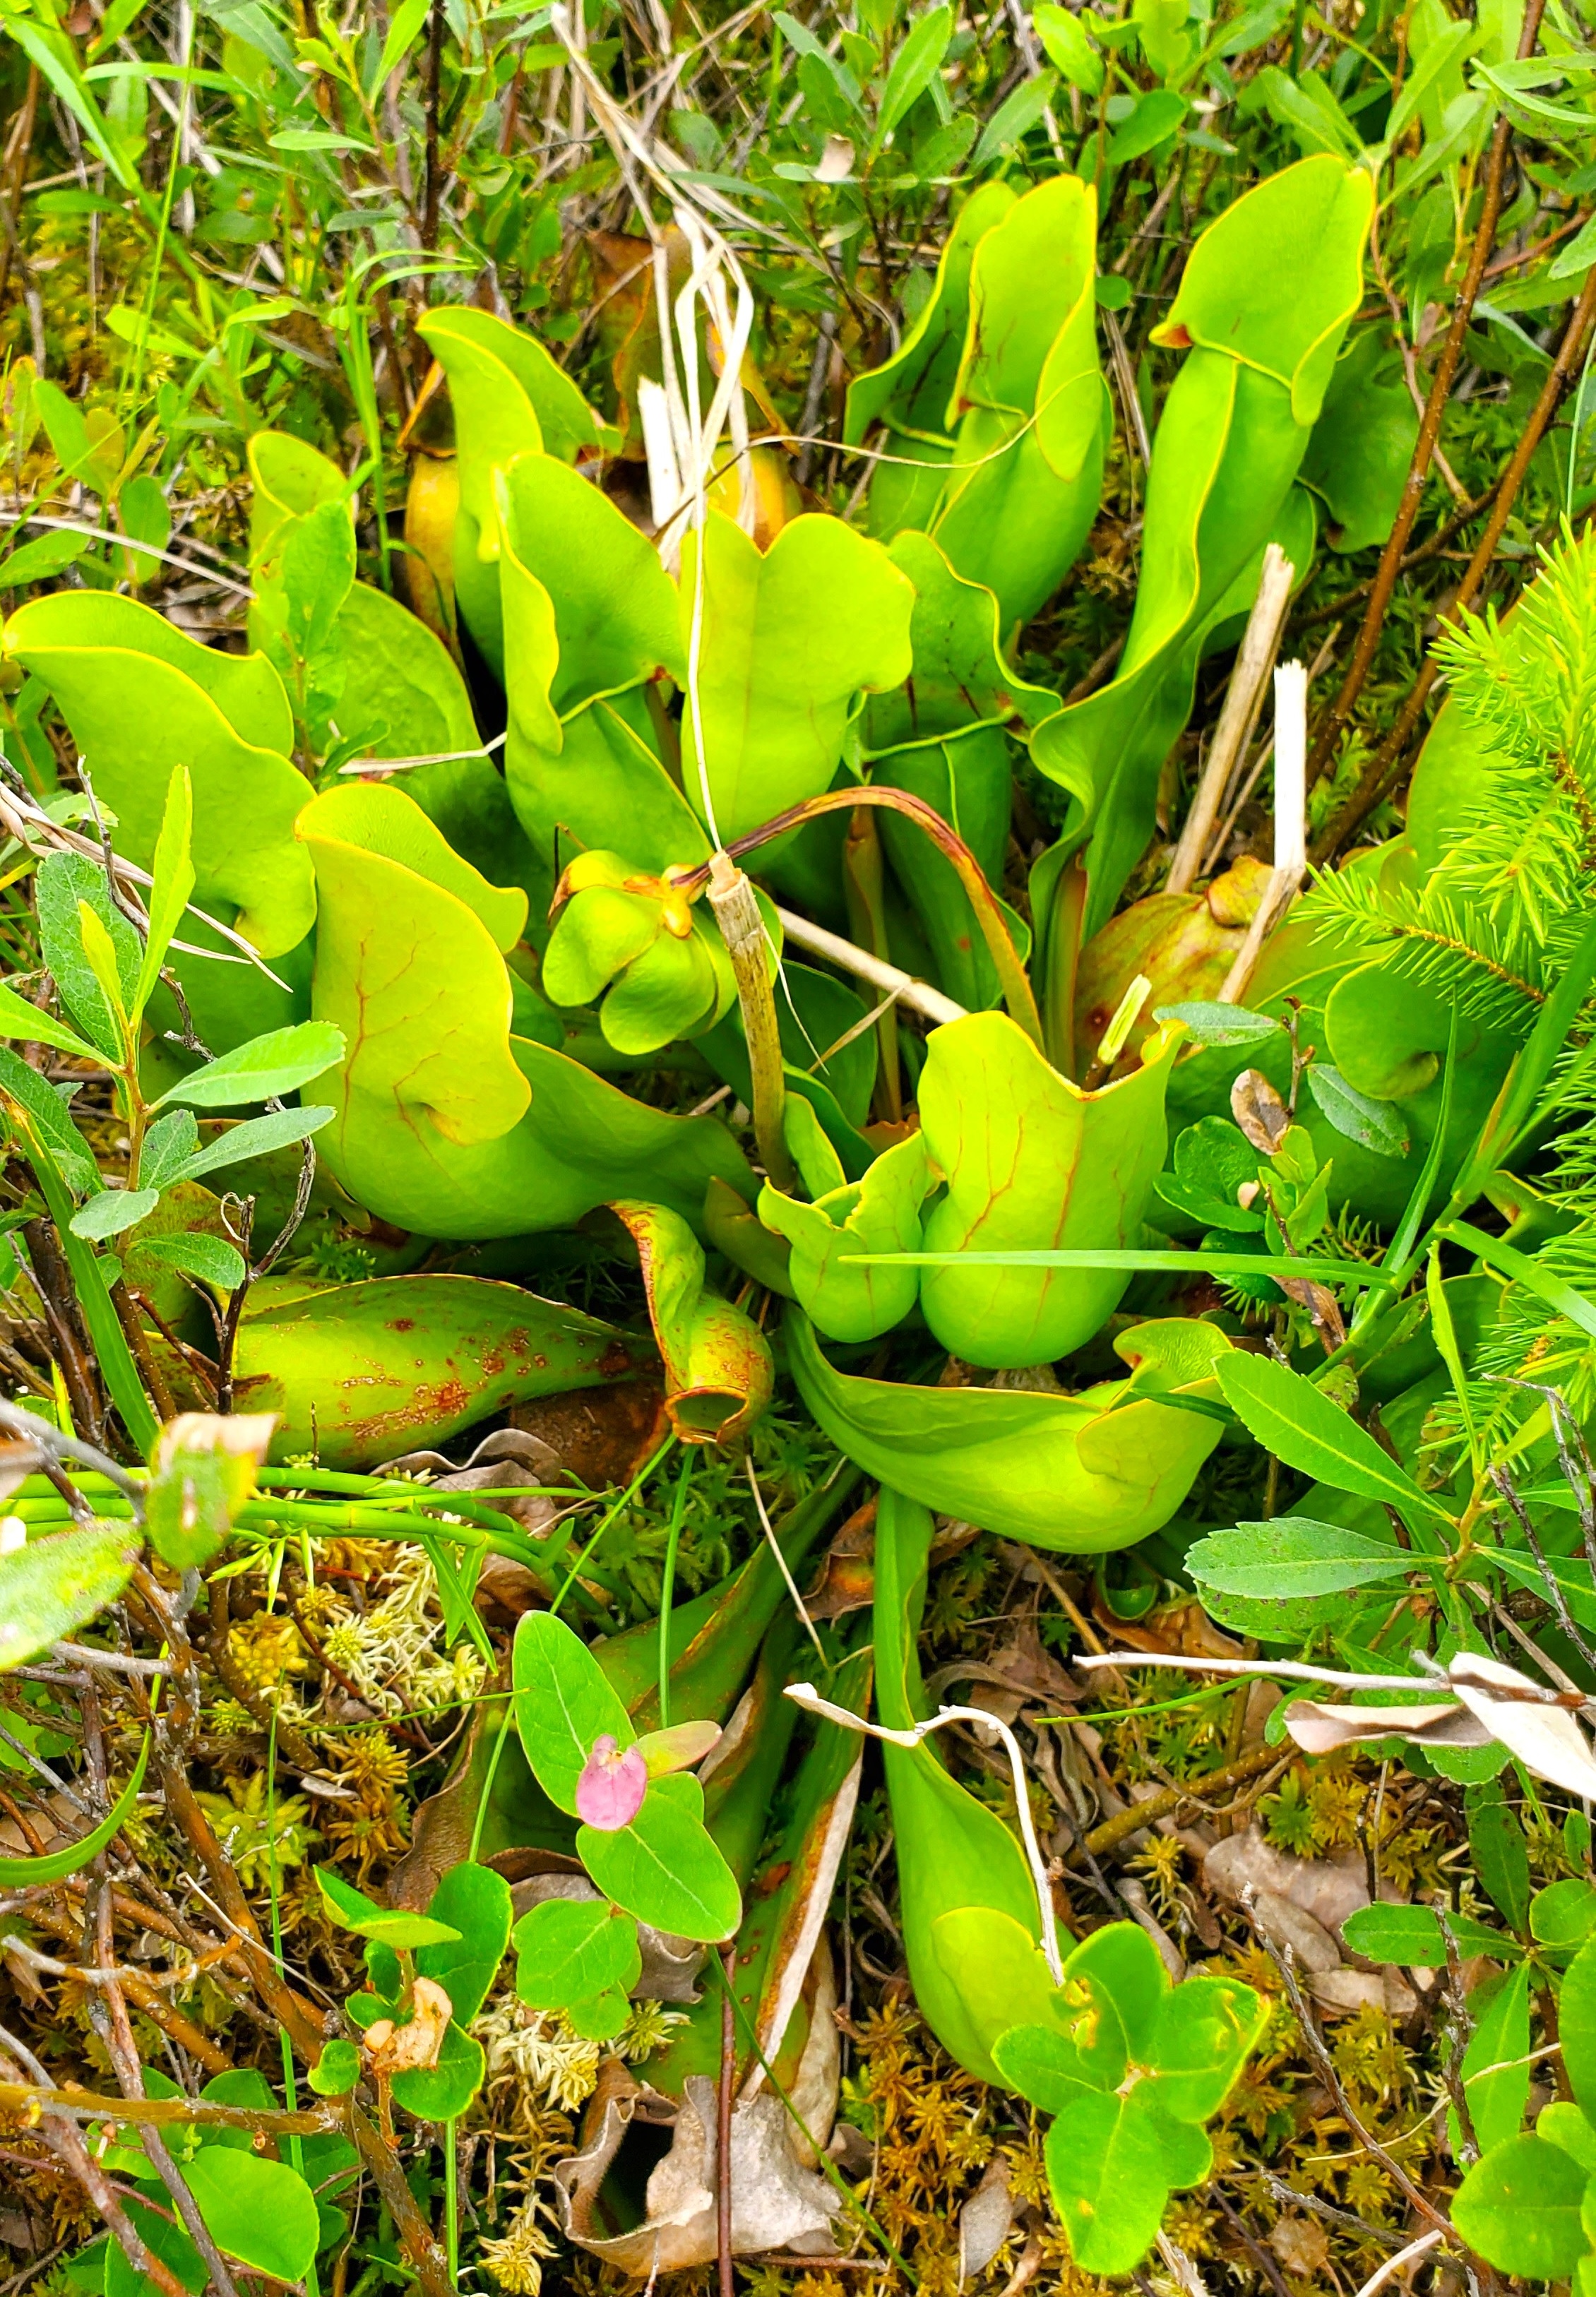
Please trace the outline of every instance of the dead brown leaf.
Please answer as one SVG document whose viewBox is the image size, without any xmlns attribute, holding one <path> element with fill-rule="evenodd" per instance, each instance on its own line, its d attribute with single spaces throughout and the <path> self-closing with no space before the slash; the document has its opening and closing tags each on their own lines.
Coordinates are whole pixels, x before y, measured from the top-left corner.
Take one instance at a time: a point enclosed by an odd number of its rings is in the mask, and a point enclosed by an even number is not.
<svg viewBox="0 0 1596 2297">
<path fill-rule="evenodd" d="M 1276 1849 L 1255 1826 L 1220 1840 L 1205 1854 L 1203 1879 L 1213 1896 L 1239 1903 L 1246 1890 L 1272 1891 L 1313 1917 L 1328 1932 L 1337 1933 L 1347 1914 L 1370 1902 L 1365 1865 L 1361 1853 L 1349 1852 L 1331 1860 L 1306 1860 Z M 1381 1898 L 1396 1898 L 1398 1892 L 1382 1888 Z"/>
<path fill-rule="evenodd" d="M 1300 1968 L 1312 1974 L 1336 1971 L 1341 1966 L 1341 1953 L 1337 1942 L 1319 1920 L 1281 1893 L 1267 1889 L 1259 1889 L 1252 1899 L 1253 1913 L 1263 1935 L 1282 1951 L 1289 1947 Z"/>
<path fill-rule="evenodd" d="M 512 1407 L 508 1416 L 511 1427 L 539 1438 L 590 1489 L 598 1491 L 627 1484 L 667 1434 L 662 1377 L 646 1374 L 610 1387 L 532 1400 Z"/>
<path fill-rule="evenodd" d="M 1291 1123 L 1289 1114 L 1277 1090 L 1260 1072 L 1250 1068 L 1243 1070 L 1231 1086 L 1230 1107 L 1233 1118 L 1251 1146 L 1262 1155 L 1272 1157 Z"/>
<path fill-rule="evenodd" d="M 689 2076 L 679 2107 L 645 2089 L 612 2060 L 606 2065 L 584 2124 L 582 2150 L 555 2167 L 554 2177 L 564 2233 L 583 2248 L 638 2278 L 707 2264 L 718 2256 L 716 2192 L 716 2085 L 708 2076 Z M 736 2101 L 732 2114 L 730 2166 L 732 2252 L 740 2257 L 777 2251 L 819 2260 L 837 2254 L 830 2227 L 841 2205 L 829 2184 L 794 2158 L 786 2109 L 772 2094 Z M 646 2176 L 643 2223 L 621 2234 L 601 2230 L 610 2219 L 601 2193 L 613 2170 L 626 2182 L 620 2157 L 634 2124 L 673 2120 L 671 2148 Z"/>
<path fill-rule="evenodd" d="M 1268 2234 L 1271 2248 L 1287 2273 L 1316 2285 L 1323 2280 L 1329 2260 L 1329 2242 L 1325 2227 L 1318 2219 L 1308 2217 L 1281 2217 Z"/>
<path fill-rule="evenodd" d="M 871 1606 L 874 1595 L 874 1550 L 876 1501 L 874 1495 L 849 1516 L 833 1537 L 822 1559 L 813 1586 L 805 1595 L 805 1606 L 811 1618 L 825 1620 L 836 1618 Z"/>
<path fill-rule="evenodd" d="M 453 2007 L 447 1992 L 432 1980 L 417 1976 L 412 1992 L 413 2015 L 400 2026 L 387 2019 L 377 2021 L 364 2033 L 363 2043 L 371 2073 L 386 2081 L 398 2073 L 436 2067 Z"/>
<path fill-rule="evenodd" d="M 1014 2219 L 1014 2205 L 1009 2186 L 1009 2164 L 1004 2156 L 997 2153 L 989 2162 L 978 2185 L 963 2204 L 959 2213 L 959 2285 L 985 2271 L 1010 2234 Z"/>
<path fill-rule="evenodd" d="M 1396 1970 L 1369 1972 L 1344 1968 L 1309 1974 L 1306 1989 L 1323 2007 L 1352 2013 L 1374 2007 L 1400 2021 L 1411 2015 L 1418 2005 L 1418 1996 Z"/>
<path fill-rule="evenodd" d="M 1140 1651 L 1192 1657 L 1235 1659 L 1245 1656 L 1245 1644 L 1222 1634 L 1195 1599 L 1189 1599 L 1155 1610 L 1141 1622 L 1124 1621 L 1113 1614 L 1098 1593 L 1093 1593 L 1092 1618 L 1109 1636 Z"/>
</svg>

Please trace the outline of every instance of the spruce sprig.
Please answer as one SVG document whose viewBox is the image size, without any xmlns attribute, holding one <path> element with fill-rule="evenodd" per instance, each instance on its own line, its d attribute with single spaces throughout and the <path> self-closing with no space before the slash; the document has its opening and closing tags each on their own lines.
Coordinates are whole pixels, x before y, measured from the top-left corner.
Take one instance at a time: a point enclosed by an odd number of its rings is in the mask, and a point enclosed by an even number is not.
<svg viewBox="0 0 1596 2297">
<path fill-rule="evenodd" d="M 1446 809 L 1456 829 L 1436 865 L 1422 877 L 1400 848 L 1353 862 L 1315 883 L 1305 914 L 1353 953 L 1381 963 L 1394 982 L 1419 984 L 1480 1026 L 1521 1040 L 1527 1035 L 1586 924 L 1596 895 L 1596 538 L 1566 533 L 1509 619 L 1467 613 L 1436 642 L 1451 688 L 1449 705 L 1489 746 L 1460 751 L 1439 737 L 1415 778 L 1415 803 L 1424 803 L 1426 773 L 1459 780 Z"/>
</svg>

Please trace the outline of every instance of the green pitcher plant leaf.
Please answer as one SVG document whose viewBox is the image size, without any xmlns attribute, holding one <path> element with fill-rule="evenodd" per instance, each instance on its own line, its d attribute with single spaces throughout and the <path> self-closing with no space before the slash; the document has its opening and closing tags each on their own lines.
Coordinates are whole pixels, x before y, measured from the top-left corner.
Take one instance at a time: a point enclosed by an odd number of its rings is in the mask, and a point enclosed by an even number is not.
<svg viewBox="0 0 1596 2297">
<path fill-rule="evenodd" d="M 1085 1092 L 1053 1068 L 1019 1027 L 1005 1016 L 986 1013 L 948 1024 L 933 1033 L 920 1086 L 922 1131 L 927 1155 L 948 1177 L 947 1192 L 924 1222 L 927 1253 L 1123 1247 L 1139 1233 L 1164 1157 L 1164 1092 L 1183 1035 L 1177 1025 L 1149 1040 L 1138 1072 L 1096 1092 Z M 936 1339 L 964 1360 L 989 1367 L 1029 1365 L 1069 1354 L 1112 1313 L 1125 1287 L 1115 1274 L 950 1265 L 926 1269 L 920 1286 L 921 1308 Z"/>
<path fill-rule="evenodd" d="M 848 391 L 843 433 L 846 445 L 860 446 L 874 424 L 884 426 L 884 448 L 890 457 L 876 472 L 867 504 L 872 533 L 889 539 L 905 527 L 926 528 L 940 499 L 951 447 L 949 410 L 968 330 L 972 265 L 980 242 L 1016 204 L 1017 194 L 1008 183 L 991 181 L 976 185 L 962 207 L 943 244 L 931 295 L 890 361 L 854 379 Z"/>
<path fill-rule="evenodd" d="M 343 472 L 309 442 L 289 432 L 264 429 L 251 436 L 246 450 L 251 480 L 249 547 L 252 564 L 269 556 L 284 526 L 329 504 L 349 503 L 352 524 L 354 511 L 350 485 Z"/>
<path fill-rule="evenodd" d="M 786 1760 L 797 1713 L 784 1692 L 794 1662 L 796 1620 L 778 1618 L 762 1647 L 735 1748 L 710 1779 L 706 1798 L 706 1824 L 747 1898 L 731 1977 L 739 2081 L 753 2095 L 767 2079 L 792 2095 L 817 2024 L 826 2017 L 824 1993 L 814 1984 L 822 1955 L 816 1948 L 817 1931 L 832 1895 L 860 1782 L 860 1738 L 852 1732 L 822 1720 L 783 1797 L 784 1814 L 773 1845 L 768 1840 L 769 1798 Z M 712 1987 L 653 2064 L 654 2083 L 668 2095 L 679 2096 L 691 2076 L 714 2077 L 720 2067 L 724 1994 Z M 868 1704 L 872 1655 L 867 1646 L 843 1659 L 827 1684 L 838 1701 L 855 1713 Z"/>
<path fill-rule="evenodd" d="M 1292 486 L 1362 288 L 1362 256 L 1374 208 L 1373 178 L 1327 153 L 1307 159 L 1253 187 L 1202 234 L 1189 257 L 1172 307 L 1155 339 L 1189 354 L 1166 399 L 1154 443 L 1136 608 L 1115 679 L 1104 689 L 1046 722 L 1032 743 L 1038 767 L 1069 792 L 1073 803 L 1063 851 L 1074 851 L 1090 836 L 1085 933 L 1090 936 L 1107 920 L 1150 834 L 1158 771 L 1189 709 L 1203 623 L 1271 536 Z"/>
<path fill-rule="evenodd" d="M 426 816 L 397 789 L 362 783 L 324 794 L 306 807 L 299 826 L 321 887 L 314 992 L 315 1016 L 342 1028 L 353 1050 L 328 1087 L 338 1106 L 322 1149 L 341 1183 L 381 1217 L 416 1232 L 463 1239 L 506 1236 L 565 1225 L 617 1195 L 641 1196 L 698 1222 L 708 1180 L 717 1175 L 751 1200 L 754 1183 L 736 1143 L 715 1119 L 670 1116 L 629 1097 L 567 1057 L 512 1033 L 512 985 L 503 956 L 524 924 L 525 897 L 495 888 L 451 852 Z"/>
<path fill-rule="evenodd" d="M 1174 1322 L 1134 1328 L 1115 1341 L 1123 1357 L 1146 1344 L 1153 1384 L 1138 1388 L 1134 1378 L 1102 1383 L 1076 1395 L 990 1388 L 911 1386 L 841 1374 L 825 1359 L 809 1320 L 793 1307 L 783 1323 L 791 1368 L 807 1407 L 840 1450 L 884 1483 L 939 1511 L 952 1512 L 1008 1537 L 1068 1552 L 1107 1552 L 1132 1545 L 1171 1520 L 1220 1437 L 1221 1423 L 1210 1414 L 1221 1394 L 1213 1370 L 1230 1352 L 1230 1342 L 1213 1326 Z M 1200 1336 L 1206 1361 L 1175 1364 L 1172 1378 L 1158 1367 L 1166 1345 L 1175 1333 Z M 1155 1382 L 1170 1376 L 1166 1403 Z"/>
<path fill-rule="evenodd" d="M 795 1098 L 786 1107 L 786 1136 L 813 1201 L 806 1203 L 764 1184 L 758 1212 L 766 1228 L 788 1239 L 792 1248 L 786 1274 L 792 1292 L 819 1330 L 834 1341 L 859 1342 L 876 1338 L 902 1321 L 914 1305 L 920 1282 L 912 1266 L 849 1267 L 844 1254 L 913 1251 L 922 1243 L 921 1206 L 933 1184 L 924 1133 L 917 1132 L 882 1152 L 860 1182 L 848 1181 L 809 1104 Z"/>
<path fill-rule="evenodd" d="M 569 463 L 581 447 L 598 443 L 598 423 L 576 387 L 536 339 L 488 312 L 459 305 L 425 314 L 417 329 L 448 376 L 455 420 L 460 494 L 454 540 L 454 573 L 459 613 L 490 665 L 503 674 L 504 626 L 497 577 L 502 535 L 494 494 L 493 471 L 517 455 L 544 451 Z"/>
<path fill-rule="evenodd" d="M 560 842 L 588 849 L 613 847 L 622 830 L 631 864 L 651 872 L 703 858 L 709 850 L 703 828 L 667 766 L 648 689 L 665 678 L 686 683 L 687 662 L 677 589 L 653 547 L 603 491 L 550 456 L 528 453 L 513 459 L 497 476 L 508 713 L 506 771 L 508 793 L 531 844 L 554 880 Z"/>
<path fill-rule="evenodd" d="M 739 1954 L 733 1983 L 749 2014 L 749 2028 L 778 2079 L 790 2089 L 816 2015 L 825 2015 L 821 2004 L 811 2002 L 808 1982 L 815 1953 L 814 1938 L 827 1908 L 844 1852 L 861 1778 L 860 1741 L 852 1733 L 822 1720 L 799 1761 L 785 1826 L 754 1888 L 739 1933 Z M 855 1712 L 868 1708 L 874 1655 L 868 1646 L 848 1654 L 828 1682 L 835 1701 Z"/>
<path fill-rule="evenodd" d="M 1245 854 L 1199 892 L 1147 894 L 1108 919 L 1080 952 L 1074 985 L 1072 1061 L 1075 1069 L 1093 1059 L 1133 983 L 1143 978 L 1149 984 L 1109 1074 L 1124 1074 L 1159 1024 L 1172 1018 L 1184 1022 L 1195 1044 L 1246 1042 L 1249 1030 L 1265 1039 L 1276 1034 L 1279 1024 L 1209 1000 L 1222 987 L 1272 879 L 1269 865 Z"/>
<path fill-rule="evenodd" d="M 1054 1984 L 1041 1947 L 1035 1885 L 1020 1845 L 995 1813 L 951 1777 L 929 1742 L 909 1749 L 884 1742 L 882 1750 L 897 1848 L 904 1945 L 917 2006 L 941 2043 L 962 2065 L 985 2081 L 998 2079 L 991 2052 L 999 2036 L 1017 2023 L 1049 2022 Z M 916 1643 L 923 1602 L 933 1522 L 926 1507 L 884 1486 L 877 1512 L 874 1613 L 878 1717 L 890 1729 L 908 1729 L 923 1717 L 924 1701 Z"/>
<path fill-rule="evenodd" d="M 261 655 L 231 655 L 203 646 L 133 598 L 78 590 L 36 599 L 13 613 L 4 632 L 4 652 L 42 678 L 60 704 L 98 793 L 118 816 L 117 847 L 128 859 L 152 867 L 174 770 L 185 766 L 193 782 L 194 890 L 201 905 L 236 927 L 267 960 L 301 942 L 315 919 L 315 889 L 309 858 L 292 835 L 307 786 L 290 759 L 293 736 L 288 701 L 276 672 Z"/>
<path fill-rule="evenodd" d="M 1005 638 L 1048 599 L 1073 563 L 1097 513 L 1107 429 L 1107 398 L 1097 359 L 1094 284 L 1097 192 L 1078 177 L 1062 174 L 1017 198 L 1008 185 L 983 183 L 968 198 L 944 246 L 931 298 L 893 358 L 851 384 L 844 434 L 854 444 L 879 419 L 888 456 L 873 478 L 868 505 L 871 531 L 887 539 L 910 527 L 931 534 L 960 575 L 991 590 Z"/>
<path fill-rule="evenodd" d="M 468 687 L 451 652 L 432 628 L 383 591 L 355 579 L 343 587 L 319 647 L 316 672 L 330 691 L 323 740 L 335 743 L 340 757 L 372 755 L 407 762 L 405 790 L 441 828 L 452 846 L 498 885 L 531 884 L 537 867 L 514 816 L 503 778 L 480 745 Z M 269 653 L 274 640 L 262 613 L 281 583 L 277 563 L 296 523 L 333 505 L 352 527 L 355 506 L 343 473 L 314 449 L 287 433 L 256 432 L 248 449 L 255 488 L 251 508 L 251 558 L 259 596 L 250 621 L 255 643 Z M 283 671 L 292 686 L 292 649 Z"/>
<path fill-rule="evenodd" d="M 1057 710 L 1057 696 L 1017 677 L 1000 652 L 1000 607 L 991 590 L 956 573 L 936 540 L 910 530 L 893 540 L 890 556 L 915 586 L 912 679 L 902 687 L 868 700 L 864 719 L 872 780 L 918 795 L 949 822 L 969 846 L 990 885 L 1002 885 L 1011 801 L 1010 724 L 1020 734 Z M 935 959 L 935 979 L 956 1001 L 975 1010 L 997 1002 L 1000 985 L 957 873 L 918 828 L 889 810 L 875 816 L 895 879 L 909 896 Z M 1024 953 L 1028 930 L 1011 916 L 1011 936 Z"/>
<path fill-rule="evenodd" d="M 777 1519 L 772 1527 L 786 1571 L 764 1539 L 740 1568 L 695 1598 L 674 1603 L 665 1640 L 670 1658 L 669 1700 L 672 1725 L 687 1718 L 724 1724 L 732 1712 L 771 1624 L 791 1606 L 786 1572 L 800 1573 L 830 1519 L 844 1506 L 858 1483 L 857 1473 L 850 1468 Z M 659 1672 L 662 1636 L 657 1623 L 652 1620 L 608 1637 L 597 1651 L 604 1674 L 621 1698 L 635 1728 L 650 1734 L 659 1723 Z"/>
<path fill-rule="evenodd" d="M 749 832 L 792 805 L 827 790 L 841 759 L 851 704 L 860 690 L 897 687 L 911 671 L 912 587 L 882 547 L 834 518 L 807 515 L 787 523 L 765 553 L 730 520 L 714 511 L 684 540 L 681 613 L 684 634 L 699 625 L 700 665 L 695 696 L 682 726 L 682 784 L 699 818 L 725 842 Z"/>
<path fill-rule="evenodd" d="M 970 277 L 969 325 L 948 410 L 956 427 L 942 498 L 927 527 L 959 574 L 992 590 L 1005 636 L 1032 617 L 1052 595 L 1076 558 L 1097 515 L 1108 426 L 1107 394 L 1098 367 L 1095 295 L 1097 192 L 1075 175 L 1060 174 L 1026 192 L 975 246 Z"/>
</svg>

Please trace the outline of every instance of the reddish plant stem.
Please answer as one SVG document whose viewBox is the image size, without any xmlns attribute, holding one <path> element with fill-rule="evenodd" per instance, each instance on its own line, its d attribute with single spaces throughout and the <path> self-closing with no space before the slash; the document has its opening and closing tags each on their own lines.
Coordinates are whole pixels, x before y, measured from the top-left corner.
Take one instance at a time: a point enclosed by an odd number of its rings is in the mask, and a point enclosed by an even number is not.
<svg viewBox="0 0 1596 2297">
<path fill-rule="evenodd" d="M 733 1996 L 736 1965 L 736 1945 L 726 1948 L 723 1958 L 721 2050 L 717 2103 L 717 2149 L 716 2162 L 717 2237 L 720 2297 L 735 2297 L 732 2238 L 731 2140 L 736 2050 Z"/>
<path fill-rule="evenodd" d="M 1397 515 L 1381 557 L 1353 655 L 1344 680 L 1320 728 L 1306 767 L 1310 789 L 1329 765 L 1341 733 L 1368 676 L 1439 439 L 1443 417 L 1460 359 L 1467 331 L 1494 241 L 1501 209 L 1510 123 L 1504 113 L 1496 121 L 1486 165 L 1482 211 L 1448 331 L 1436 367 Z M 1546 0 L 1528 0 L 1518 54 L 1522 60 L 1533 52 Z"/>
<path fill-rule="evenodd" d="M 31 2095 L 39 2103 L 38 2136 L 55 2155 L 66 2175 L 82 2189 L 123 2250 L 135 2272 L 147 2275 L 164 2297 L 185 2297 L 181 2285 L 169 2268 L 148 2250 L 99 2164 L 90 2155 L 77 2125 L 69 2113 L 43 2103 L 43 2098 L 53 2095 L 44 2067 L 16 2038 L 0 2027 L 0 2044 L 16 2062 L 16 2069 L 39 2086 Z"/>
<path fill-rule="evenodd" d="M 442 0 L 432 0 L 425 71 L 425 125 L 424 193 L 420 235 L 423 246 L 429 253 L 436 249 L 441 192 L 440 141 L 440 84 L 446 13 Z"/>
<path fill-rule="evenodd" d="M 1468 524 L 1487 508 L 1501 482 L 1500 474 L 1482 492 L 1458 508 L 1427 540 L 1403 555 L 1397 571 L 1400 575 L 1439 555 Z M 1295 632 L 1338 617 L 1369 596 L 1373 582 L 1362 582 L 1337 597 L 1292 618 L 1291 627 Z"/>
<path fill-rule="evenodd" d="M 1491 515 L 1446 615 L 1453 622 L 1471 602 L 1489 568 L 1533 456 L 1580 366 L 1596 315 L 1596 271 L 1589 275 L 1546 382 L 1501 479 Z M 1309 859 L 1321 867 L 1338 852 L 1397 781 L 1409 742 L 1440 673 L 1433 653 L 1423 666 L 1400 715 L 1345 805 L 1316 838 Z"/>
<path fill-rule="evenodd" d="M 51 1221 L 44 1217 L 26 1223 L 22 1230 L 29 1262 L 45 1313 L 78 1426 L 97 1440 L 103 1429 L 104 1417 L 92 1358 L 82 1338 L 78 1320 L 76 1296 L 68 1265 Z"/>
</svg>

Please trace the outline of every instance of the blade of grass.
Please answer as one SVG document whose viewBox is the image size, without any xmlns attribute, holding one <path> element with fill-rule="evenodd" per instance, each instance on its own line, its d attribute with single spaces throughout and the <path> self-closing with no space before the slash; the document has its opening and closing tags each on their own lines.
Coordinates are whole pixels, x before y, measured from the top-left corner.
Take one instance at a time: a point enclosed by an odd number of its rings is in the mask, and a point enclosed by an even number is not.
<svg viewBox="0 0 1596 2297">
<path fill-rule="evenodd" d="M 1370 1263 L 1340 1259 L 1170 1250 L 1057 1248 L 1044 1250 L 983 1251 L 842 1255 L 839 1265 L 1003 1266 L 1127 1271 L 1131 1272 L 1281 1276 L 1345 1281 L 1386 1288 L 1394 1288 L 1396 1278 Z"/>
<path fill-rule="evenodd" d="M 658 1675 L 659 1728 L 662 1732 L 669 1728 L 669 1686 L 670 1666 L 670 1625 L 673 1609 L 673 1593 L 679 1536 L 694 1466 L 693 1454 L 685 1453 L 677 1485 L 667 1534 L 667 1548 L 663 1565 L 659 1626 L 659 1655 Z"/>
</svg>

